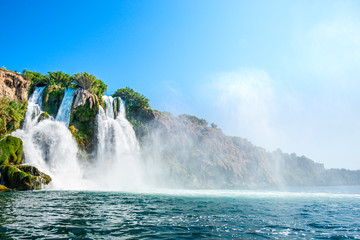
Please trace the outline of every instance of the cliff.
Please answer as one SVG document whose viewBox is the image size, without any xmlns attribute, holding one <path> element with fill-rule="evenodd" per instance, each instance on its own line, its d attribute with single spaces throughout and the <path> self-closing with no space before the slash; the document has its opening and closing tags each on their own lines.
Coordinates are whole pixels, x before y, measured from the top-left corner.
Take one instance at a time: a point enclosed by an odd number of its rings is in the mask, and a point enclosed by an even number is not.
<svg viewBox="0 0 360 240">
<path fill-rule="evenodd" d="M 360 185 L 360 171 L 353 171 L 337 169 L 326 170 L 323 165 L 315 162 L 303 156 L 283 153 L 279 150 L 271 153 L 260 147 L 255 146 L 248 141 L 238 137 L 230 137 L 223 134 L 221 130 L 214 127 L 209 127 L 202 121 L 193 116 L 186 115 L 175 117 L 169 114 L 157 112 L 156 118 L 149 123 L 149 134 L 141 138 L 143 149 L 143 156 L 150 165 L 157 166 L 156 170 L 159 174 L 159 178 L 154 180 L 165 186 L 208 188 L 242 188 L 294 186 L 329 185 Z M 169 179 L 165 181 L 159 179 Z"/>
<path fill-rule="evenodd" d="M 25 79 L 18 73 L 4 69 L 0 69 L 0 178 L 1 180 L 0 191 L 8 191 L 12 189 L 21 190 L 28 190 L 39 189 L 43 186 L 41 185 L 50 183 L 51 177 L 41 172 L 35 167 L 27 165 L 23 165 L 24 161 L 23 152 L 23 143 L 21 139 L 11 136 L 6 136 L 20 127 L 21 123 L 25 116 L 28 96 L 28 90 L 31 83 Z"/>
<path fill-rule="evenodd" d="M 0 69 L 0 98 L 5 97 L 11 100 L 17 100 L 26 101 L 28 97 L 28 89 L 31 83 L 27 80 L 23 78 L 21 74 L 4 69 Z"/>
</svg>

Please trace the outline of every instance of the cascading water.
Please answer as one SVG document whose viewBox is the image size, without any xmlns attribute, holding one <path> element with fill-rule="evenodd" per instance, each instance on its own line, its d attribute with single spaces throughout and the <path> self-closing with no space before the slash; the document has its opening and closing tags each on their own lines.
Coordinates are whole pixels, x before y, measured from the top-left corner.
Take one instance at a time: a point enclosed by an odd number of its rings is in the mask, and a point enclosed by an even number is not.
<svg viewBox="0 0 360 240">
<path fill-rule="evenodd" d="M 41 106 L 44 91 L 44 87 L 41 88 L 36 88 L 29 100 L 23 128 L 16 131 L 11 135 L 13 135 L 22 139 L 25 158 L 26 163 L 35 166 L 40 170 L 48 174 L 52 177 L 52 181 L 50 187 L 57 189 L 86 189 L 90 184 L 82 179 L 83 172 L 77 159 L 78 149 L 76 143 L 67 127 L 63 123 L 50 119 L 46 119 L 39 122 L 38 119 L 41 113 Z"/>
<path fill-rule="evenodd" d="M 104 106 L 105 110 L 99 105 L 99 112 L 97 116 L 97 135 L 96 133 L 97 147 L 93 161 L 86 164 L 87 172 L 82 170 L 86 167 L 80 163 L 79 158 L 80 152 L 74 139 L 68 128 L 70 117 L 70 112 L 73 99 L 74 90 L 67 89 L 55 120 L 51 118 L 43 120 L 39 117 L 42 113 L 41 108 L 43 95 L 45 87 L 37 88 L 29 99 L 28 105 L 23 127 L 12 133 L 13 136 L 21 138 L 23 142 L 23 147 L 26 163 L 37 167 L 39 170 L 48 174 L 52 177 L 52 181 L 49 187 L 55 189 L 79 189 L 117 190 L 134 191 L 143 189 L 144 185 L 142 180 L 142 176 L 139 147 L 132 125 L 126 119 L 124 102 L 119 98 L 115 98 L 103 96 Z"/>
<path fill-rule="evenodd" d="M 125 106 L 120 98 L 113 99 L 113 97 L 103 96 L 103 100 L 105 111 L 100 105 L 99 109 L 99 113 L 97 116 L 97 145 L 95 173 L 97 176 L 97 182 L 103 189 L 122 190 L 138 190 L 143 188 L 143 184 L 141 170 L 139 161 L 140 159 L 139 146 L 132 126 L 127 120 L 125 114 Z M 116 118 L 114 109 L 116 104 L 120 104 L 120 111 Z"/>
<path fill-rule="evenodd" d="M 46 87 L 37 87 L 29 99 L 26 113 L 24 120 L 23 129 L 27 129 L 28 128 L 35 123 L 37 123 L 39 117 L 41 112 L 42 98 L 45 88 Z"/>
<path fill-rule="evenodd" d="M 65 91 L 63 99 L 59 108 L 58 112 L 56 116 L 56 120 L 59 121 L 63 122 L 67 125 L 65 126 L 69 126 L 70 120 L 71 108 L 74 96 L 75 89 L 71 88 L 66 88 Z"/>
</svg>

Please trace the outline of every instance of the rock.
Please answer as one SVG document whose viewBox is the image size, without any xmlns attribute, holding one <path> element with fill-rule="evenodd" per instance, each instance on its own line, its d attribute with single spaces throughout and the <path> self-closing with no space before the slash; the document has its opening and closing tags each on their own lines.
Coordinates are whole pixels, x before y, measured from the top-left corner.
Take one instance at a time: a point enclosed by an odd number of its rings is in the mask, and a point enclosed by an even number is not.
<svg viewBox="0 0 360 240">
<path fill-rule="evenodd" d="M 96 95 L 92 94 L 89 90 L 85 90 L 81 88 L 78 88 L 74 93 L 75 97 L 76 95 L 73 105 L 73 110 L 77 109 L 79 106 L 83 106 L 88 102 L 91 109 L 95 106 L 98 101 L 98 99 Z"/>
<path fill-rule="evenodd" d="M 8 136 L 0 142 L 0 165 L 15 164 L 19 164 L 22 162 L 23 158 L 23 144 L 21 139 L 12 136 Z"/>
<path fill-rule="evenodd" d="M 0 192 L 5 192 L 10 191 L 10 189 L 3 185 L 0 185 Z"/>
<path fill-rule="evenodd" d="M 113 108 L 114 112 L 114 117 L 117 118 L 117 117 L 120 113 L 121 103 L 121 99 L 119 98 L 115 98 L 113 104 L 114 110 Z"/>
<path fill-rule="evenodd" d="M 94 136 L 96 124 L 96 116 L 98 112 L 99 108 L 99 103 L 96 96 L 95 96 L 90 93 L 93 96 L 91 97 L 88 96 L 89 91 L 79 91 L 77 90 L 78 94 L 73 105 L 72 110 L 70 121 L 70 125 L 69 128 L 78 144 L 79 148 L 88 152 L 93 152 L 95 145 L 94 140 Z M 80 99 L 77 103 L 75 102 L 79 95 L 81 100 Z M 85 103 L 81 102 L 85 100 Z"/>
<path fill-rule="evenodd" d="M 2 176 L 2 182 L 4 182 L 6 187 L 17 190 L 36 190 L 41 189 L 42 185 L 50 184 L 52 178 L 46 174 L 41 172 L 36 168 L 32 166 L 24 165 L 6 165 L 0 167 L 0 169 Z"/>
<path fill-rule="evenodd" d="M 24 79 L 22 75 L 18 73 L 14 72 L 4 69 L 0 69 L 0 97 L 6 97 L 10 99 L 11 100 L 17 100 L 26 101 L 28 97 L 28 89 L 31 84 L 28 80 Z"/>
<path fill-rule="evenodd" d="M 51 118 L 50 117 L 50 116 L 47 112 L 43 112 L 43 114 L 42 112 L 37 121 L 39 122 L 43 120 Z"/>
</svg>

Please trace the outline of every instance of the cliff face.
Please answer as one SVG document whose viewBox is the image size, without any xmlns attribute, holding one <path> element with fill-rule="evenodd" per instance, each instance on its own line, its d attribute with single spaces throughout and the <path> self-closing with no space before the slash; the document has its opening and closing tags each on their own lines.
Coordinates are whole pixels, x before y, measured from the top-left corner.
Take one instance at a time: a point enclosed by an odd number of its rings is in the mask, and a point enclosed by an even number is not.
<svg viewBox="0 0 360 240">
<path fill-rule="evenodd" d="M 23 101 L 27 100 L 28 96 L 28 89 L 31 83 L 27 80 L 23 78 L 21 74 L 10 71 L 4 69 L 0 69 L 0 98 L 5 97 L 9 98 L 11 100 L 19 100 Z"/>
<path fill-rule="evenodd" d="M 155 169 L 159 176 L 158 183 L 166 186 L 206 188 L 243 188 L 289 186 L 332 185 L 347 185 L 360 184 L 360 171 L 345 171 L 337 169 L 326 170 L 323 165 L 315 162 L 303 156 L 299 157 L 295 154 L 287 154 L 280 151 L 270 152 L 262 148 L 255 146 L 248 141 L 238 137 L 230 137 L 223 134 L 219 129 L 197 124 L 188 119 L 176 117 L 166 114 L 159 114 L 149 125 L 149 134 L 141 139 L 144 159 L 150 166 Z"/>
</svg>

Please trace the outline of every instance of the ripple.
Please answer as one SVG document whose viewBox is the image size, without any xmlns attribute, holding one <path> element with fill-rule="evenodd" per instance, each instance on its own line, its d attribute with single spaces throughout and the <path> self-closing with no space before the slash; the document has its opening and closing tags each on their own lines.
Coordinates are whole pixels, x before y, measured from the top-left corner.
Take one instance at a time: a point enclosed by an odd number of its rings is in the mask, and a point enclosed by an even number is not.
<svg viewBox="0 0 360 240">
<path fill-rule="evenodd" d="M 360 204 L 356 197 L 336 198 L 310 197 L 306 196 L 294 198 L 293 195 L 279 198 L 272 195 L 261 195 L 257 198 L 236 194 L 221 196 L 225 191 L 220 191 L 216 196 L 213 191 L 205 196 L 190 190 L 191 195 L 150 193 L 152 194 L 105 192 L 46 191 L 35 191 L 31 192 L 15 192 L 0 194 L 0 239 L 44 238 L 48 239 L 75 238 L 87 239 L 136 238 L 154 238 L 165 239 L 177 237 L 190 239 L 197 238 L 260 238 L 264 239 L 271 238 L 300 238 L 359 239 L 360 222 L 358 218 L 359 214 Z"/>
</svg>

